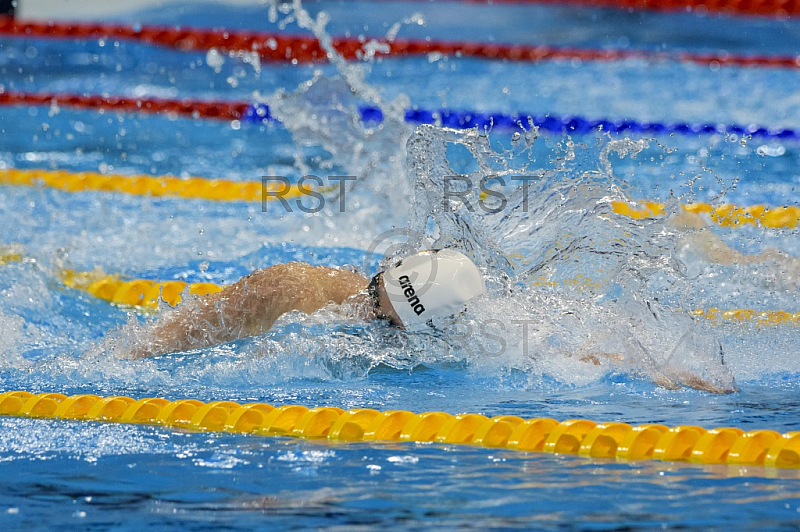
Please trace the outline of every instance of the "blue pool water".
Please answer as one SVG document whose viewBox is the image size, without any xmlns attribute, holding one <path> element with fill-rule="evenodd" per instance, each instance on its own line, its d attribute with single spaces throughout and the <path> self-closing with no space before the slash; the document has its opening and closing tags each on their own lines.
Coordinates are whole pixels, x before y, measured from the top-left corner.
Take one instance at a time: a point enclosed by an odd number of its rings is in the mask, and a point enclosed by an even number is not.
<svg viewBox="0 0 800 532">
<path fill-rule="evenodd" d="M 798 430 L 800 359 L 796 326 L 704 325 L 668 360 L 661 351 L 693 327 L 676 308 L 748 308 L 799 311 L 798 229 L 712 228 L 732 248 L 752 254 L 774 247 L 788 254 L 783 260 L 751 265 L 715 265 L 678 248 L 675 230 L 660 220 L 637 222 L 599 216 L 572 217 L 609 196 L 679 202 L 797 205 L 798 142 L 704 135 L 652 137 L 637 155 L 621 155 L 632 145 L 621 136 L 542 134 L 526 152 L 504 132 L 492 132 L 487 150 L 475 156 L 480 139 L 432 128 L 416 131 L 390 116 L 381 128 L 365 128 L 351 118 L 369 90 L 376 89 L 386 110 L 395 105 L 649 121 L 745 124 L 800 129 L 799 70 L 763 68 L 710 67 L 666 61 L 510 63 L 438 57 L 389 58 L 350 70 L 354 95 L 333 65 L 258 64 L 243 56 L 182 52 L 130 43 L 1 38 L 0 85 L 4 90 L 230 100 L 266 100 L 283 123 L 251 124 L 45 107 L 0 107 L 0 167 L 258 180 L 264 175 L 355 175 L 344 213 L 330 203 L 319 214 L 285 213 L 280 207 L 90 192 L 73 194 L 42 188 L 0 186 L 0 245 L 20 244 L 28 260 L 0 266 L 0 389 L 293 404 L 515 415 L 751 429 Z M 437 444 L 343 444 L 229 434 L 193 433 L 166 428 L 0 417 L 0 525 L 4 529 L 103 529 L 478 528 L 595 529 L 664 528 L 797 530 L 800 526 L 800 481 L 795 471 L 639 461 L 628 463 Z M 406 162 L 468 174 L 479 169 L 477 159 L 492 169 L 542 171 L 535 212 L 513 224 L 536 220 L 543 229 L 520 241 L 500 218 L 479 214 L 457 218 L 476 231 L 460 243 L 472 246 L 497 278 L 496 248 L 507 253 L 519 286 L 536 282 L 540 266 L 559 242 L 593 237 L 592 244 L 551 265 L 556 280 L 579 274 L 606 282 L 602 293 L 528 287 L 509 298 L 493 293 L 461 321 L 533 318 L 549 335 L 531 338 L 529 353 L 509 322 L 508 350 L 491 358 L 452 341 L 399 334 L 380 324 L 353 323 L 332 312 L 287 317 L 266 335 L 201 350 L 135 361 L 110 358 L 103 342 L 124 342 L 154 316 L 111 305 L 59 283 L 58 269 L 102 270 L 134 277 L 229 283 L 257 268 L 293 260 L 374 271 L 379 259 L 367 250 L 393 228 L 427 229 L 415 221 L 434 198 L 412 197 L 414 171 Z M 391 25 L 420 12 L 426 23 L 403 26 L 400 36 L 610 48 L 796 55 L 800 41 L 800 22 L 678 14 L 632 13 L 552 6 L 321 2 L 307 6 L 312 15 L 329 12 L 331 34 L 383 35 Z M 186 6 L 125 15 L 118 21 L 272 30 L 266 9 Z M 652 383 L 659 371 L 688 371 L 738 386 L 739 392 L 719 396 L 688 388 L 669 390 Z M 616 349 L 625 355 L 623 364 L 593 366 L 569 354 Z M 663 319 L 635 322 L 645 300 L 664 306 Z M 551 308 L 581 316 L 581 324 L 552 317 Z M 455 218 L 438 213 L 429 222 L 456 229 Z M 448 148 L 426 150 L 406 140 L 440 142 Z M 724 366 L 713 353 L 716 344 L 725 352 Z M 635 333 L 644 349 L 624 342 Z M 286 32 L 308 32 L 289 23 Z"/>
</svg>

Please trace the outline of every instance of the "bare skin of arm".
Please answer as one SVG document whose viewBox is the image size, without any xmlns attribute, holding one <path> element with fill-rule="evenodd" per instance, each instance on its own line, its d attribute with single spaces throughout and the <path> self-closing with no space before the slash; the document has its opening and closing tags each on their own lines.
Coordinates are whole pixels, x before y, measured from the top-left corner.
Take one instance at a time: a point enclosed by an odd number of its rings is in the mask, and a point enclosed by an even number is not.
<svg viewBox="0 0 800 532">
<path fill-rule="evenodd" d="M 191 349 L 207 347 L 266 332 L 282 314 L 296 310 L 310 314 L 330 303 L 339 304 L 367 287 L 367 279 L 352 271 L 294 262 L 274 266 L 256 271 L 221 291 L 184 304 L 168 314 L 150 330 L 145 344 L 134 348 L 131 357 L 138 358 Z"/>
<path fill-rule="evenodd" d="M 691 232 L 681 237 L 681 244 L 701 254 L 705 260 L 717 264 L 743 264 L 763 262 L 770 259 L 785 260 L 793 260 L 789 256 L 774 249 L 768 249 L 760 253 L 748 255 L 740 252 L 730 247 L 717 235 L 707 229 L 707 224 L 701 215 L 683 210 L 681 210 L 668 221 L 671 225 L 682 230 Z"/>
</svg>

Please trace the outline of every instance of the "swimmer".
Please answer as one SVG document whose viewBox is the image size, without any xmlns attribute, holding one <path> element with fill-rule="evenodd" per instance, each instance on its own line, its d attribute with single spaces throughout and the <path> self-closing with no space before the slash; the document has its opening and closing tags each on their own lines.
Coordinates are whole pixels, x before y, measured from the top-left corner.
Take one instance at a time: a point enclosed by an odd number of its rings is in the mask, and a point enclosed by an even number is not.
<svg viewBox="0 0 800 532">
<path fill-rule="evenodd" d="M 145 345 L 137 345 L 128 356 L 138 358 L 216 345 L 267 332 L 281 315 L 297 310 L 310 314 L 332 303 L 338 305 L 348 302 L 365 306 L 367 319 L 384 319 L 396 326 L 409 329 L 425 327 L 432 318 L 453 315 L 463 311 L 469 300 L 486 292 L 481 272 L 466 255 L 450 249 L 422 251 L 408 257 L 392 268 L 378 274 L 369 281 L 361 274 L 348 270 L 295 262 L 273 266 L 254 272 L 221 291 L 180 306 L 169 314 L 150 331 Z"/>
<path fill-rule="evenodd" d="M 482 274 L 472 261 L 462 253 L 448 249 L 421 252 L 408 257 L 395 266 L 375 275 L 370 281 L 360 274 L 347 269 L 316 266 L 298 262 L 277 265 L 254 272 L 219 292 L 185 303 L 166 315 L 158 322 L 124 354 L 129 358 L 139 358 L 212 346 L 267 332 L 281 315 L 295 310 L 310 314 L 328 305 L 350 303 L 365 310 L 362 315 L 367 319 L 383 319 L 395 326 L 411 330 L 419 330 L 430 326 L 433 318 L 451 316 L 462 312 L 470 300 L 486 292 Z M 721 388 L 694 375 L 682 373 L 654 378 L 656 383 L 667 388 L 676 388 L 683 384 L 697 389 L 718 393 L 734 392 L 736 388 Z M 574 353 L 582 361 L 597 364 L 613 364 L 624 359 L 620 354 L 596 352 L 588 354 Z"/>
</svg>

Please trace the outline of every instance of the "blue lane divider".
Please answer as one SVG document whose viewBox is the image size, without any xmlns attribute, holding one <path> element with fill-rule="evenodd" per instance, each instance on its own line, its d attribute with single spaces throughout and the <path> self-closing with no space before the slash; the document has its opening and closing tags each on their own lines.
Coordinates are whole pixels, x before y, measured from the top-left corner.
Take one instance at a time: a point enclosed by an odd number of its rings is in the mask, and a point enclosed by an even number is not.
<svg viewBox="0 0 800 532">
<path fill-rule="evenodd" d="M 415 108 L 405 111 L 405 121 L 414 124 L 432 124 L 461 129 L 477 128 L 508 129 L 530 129 L 528 118 L 539 128 L 547 131 L 559 133 L 588 133 L 599 128 L 612 133 L 637 133 L 694 135 L 719 133 L 771 138 L 800 140 L 800 132 L 790 129 L 760 127 L 756 125 L 685 123 L 638 122 L 631 120 L 616 120 L 590 119 L 574 116 L 540 115 L 485 113 L 444 109 L 433 110 Z M 275 120 L 265 103 L 252 104 L 246 111 L 242 119 L 254 122 Z M 383 113 L 379 107 L 361 106 L 359 111 L 364 122 L 380 123 L 383 119 Z"/>
</svg>

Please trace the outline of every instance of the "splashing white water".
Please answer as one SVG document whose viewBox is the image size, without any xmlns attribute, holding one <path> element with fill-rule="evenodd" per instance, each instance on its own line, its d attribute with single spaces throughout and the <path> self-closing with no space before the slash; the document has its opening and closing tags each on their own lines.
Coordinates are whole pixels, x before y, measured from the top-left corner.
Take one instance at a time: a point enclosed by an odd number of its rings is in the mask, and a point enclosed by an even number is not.
<svg viewBox="0 0 800 532">
<path fill-rule="evenodd" d="M 720 354 L 719 332 L 696 322 L 685 312 L 725 291 L 715 277 L 700 278 L 708 264 L 693 261 L 677 247 L 681 234 L 663 220 L 634 220 L 613 214 L 612 200 L 628 201 L 631 187 L 614 173 L 615 159 L 636 156 L 648 147 L 647 141 L 598 137 L 594 145 L 577 143 L 567 137 L 551 156 L 534 155 L 542 144 L 535 128 L 521 129 L 502 148 L 503 134 L 423 126 L 414 131 L 403 119 L 410 100 L 402 95 L 388 102 L 379 87 L 366 82 L 369 62 L 348 63 L 333 49 L 324 12 L 313 18 L 298 3 L 274 5 L 274 15 L 314 32 L 339 74 L 318 72 L 292 92 L 282 91 L 264 98 L 294 138 L 294 168 L 300 175 L 317 169 L 356 176 L 346 210 L 332 202 L 323 212 L 276 221 L 269 236 L 235 233 L 252 244 L 260 238 L 276 238 L 296 244 L 350 246 L 368 250 L 373 240 L 389 229 L 406 226 L 406 235 L 416 235 L 407 247 L 455 247 L 470 253 L 486 272 L 490 294 L 471 303 L 468 313 L 453 321 L 441 320 L 438 331 L 414 335 L 378 324 L 367 325 L 348 316 L 348 309 L 324 309 L 312 315 L 286 314 L 271 333 L 251 340 L 189 354 L 136 362 L 60 357 L 37 366 L 43 382 L 50 375 L 68 376 L 75 384 L 89 379 L 167 387 L 169 382 L 187 385 L 203 381 L 232 386 L 282 382 L 293 378 L 360 379 L 379 365 L 410 369 L 420 365 L 463 364 L 476 375 L 524 374 L 532 384 L 546 375 L 564 383 L 583 384 L 615 372 L 640 375 L 666 385 L 707 383 L 709 388 L 734 389 L 733 377 Z M 4 308 L 0 318 L 5 366 L 20 367 L 27 363 L 21 354 L 37 344 L 55 341 L 33 324 Z M 747 364 L 741 374 L 755 377 L 776 366 L 757 357 L 760 341 L 740 349 Z M 362 123 L 359 107 L 367 104 L 382 109 L 382 123 Z M 770 268 L 758 266 L 764 285 L 783 287 Z M 750 270 L 732 266 L 740 288 L 751 280 Z M 367 44 L 364 59 L 370 59 L 384 44 Z M 33 279 L 30 290 L 48 292 L 47 282 Z M 126 234 L 114 235 L 130 254 Z M 666 206 L 668 214 L 677 211 L 677 199 Z M 132 318 L 128 333 L 138 329 L 138 318 Z M 187 234 L 176 221 L 173 233 Z M 148 234 L 147 225 L 138 225 L 137 232 Z M 700 297 L 700 281 L 708 283 Z M 213 238 L 224 240 L 224 230 Z"/>
<path fill-rule="evenodd" d="M 678 234 L 664 220 L 643 222 L 614 214 L 611 201 L 625 199 L 626 184 L 615 177 L 608 156 L 612 152 L 621 157 L 634 155 L 647 146 L 645 141 L 620 140 L 578 150 L 571 142 L 553 170 L 540 163 L 530 154 L 535 130 L 520 151 L 495 151 L 488 135 L 475 131 L 457 131 L 425 126 L 418 128 L 409 143 L 409 170 L 417 192 L 413 231 L 433 237 L 435 247 L 455 247 L 469 253 L 486 271 L 495 289 L 490 297 L 471 306 L 471 318 L 465 322 L 469 342 L 502 339 L 508 345 L 494 349 L 495 356 L 475 356 L 473 365 L 481 370 L 518 368 L 528 372 L 583 379 L 597 371 L 575 371 L 574 360 L 615 370 L 639 373 L 665 385 L 687 384 L 722 390 L 735 390 L 734 378 L 723 364 L 719 342 L 679 308 L 691 308 L 685 298 L 691 289 L 680 262 L 671 258 Z M 481 183 L 488 176 L 505 185 L 515 176 L 531 176 L 529 183 L 496 189 L 496 198 L 508 202 L 501 209 L 475 208 L 481 201 Z M 468 174 L 457 172 L 451 159 L 462 148 L 460 165 L 476 169 Z M 451 193 L 454 180 L 466 186 L 466 193 L 457 197 Z M 450 336 L 458 340 L 462 333 L 456 332 Z M 466 166 L 462 157 L 473 158 Z"/>
</svg>

